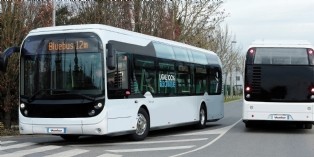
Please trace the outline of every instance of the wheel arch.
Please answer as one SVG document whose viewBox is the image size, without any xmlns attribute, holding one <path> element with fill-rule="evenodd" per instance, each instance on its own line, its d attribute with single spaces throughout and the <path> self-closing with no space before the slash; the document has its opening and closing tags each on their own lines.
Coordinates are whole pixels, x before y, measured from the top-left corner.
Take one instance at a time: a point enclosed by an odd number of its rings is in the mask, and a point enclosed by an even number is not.
<svg viewBox="0 0 314 157">
<path fill-rule="evenodd" d="M 207 111 L 207 106 L 205 101 L 202 101 L 199 107 L 199 111 L 201 108 L 202 107 L 204 107 L 206 112 L 206 119 L 207 117 L 208 111 L 207 113 L 208 109 Z"/>
<path fill-rule="evenodd" d="M 139 107 L 138 111 L 142 108 L 146 111 L 150 119 L 150 113 L 148 107 L 144 104 L 143 104 Z"/>
</svg>

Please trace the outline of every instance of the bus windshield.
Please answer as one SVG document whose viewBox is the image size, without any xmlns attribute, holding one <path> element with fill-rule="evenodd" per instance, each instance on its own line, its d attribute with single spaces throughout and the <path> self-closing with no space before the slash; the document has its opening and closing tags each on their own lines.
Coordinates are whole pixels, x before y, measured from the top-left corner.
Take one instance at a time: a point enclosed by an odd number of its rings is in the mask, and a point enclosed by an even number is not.
<svg viewBox="0 0 314 157">
<path fill-rule="evenodd" d="M 266 48 L 261 47 L 263 48 L 256 48 L 255 56 L 254 60 L 254 64 L 265 64 L 284 65 L 309 65 L 309 62 L 307 53 L 307 49 L 303 48 Z"/>
<path fill-rule="evenodd" d="M 22 47 L 21 70 L 21 95 L 27 97 L 32 97 L 37 93 L 43 91 L 47 91 L 51 92 L 56 91 L 63 93 L 69 93 L 82 94 L 92 96 L 100 95 L 103 91 L 103 73 L 104 69 L 103 60 L 102 47 L 101 43 L 96 35 L 91 33 L 83 33 L 77 34 L 71 33 L 73 34 L 63 34 L 49 35 L 31 36 L 26 39 Z"/>
</svg>

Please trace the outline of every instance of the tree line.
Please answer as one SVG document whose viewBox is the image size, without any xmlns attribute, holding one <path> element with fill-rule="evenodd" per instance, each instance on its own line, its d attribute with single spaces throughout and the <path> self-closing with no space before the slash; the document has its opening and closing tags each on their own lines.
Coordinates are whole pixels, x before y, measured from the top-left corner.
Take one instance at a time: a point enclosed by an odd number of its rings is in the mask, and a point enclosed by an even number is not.
<svg viewBox="0 0 314 157">
<path fill-rule="evenodd" d="M 11 1 L 0 1 L 0 52 L 11 46 L 19 46 L 24 38 L 30 30 L 41 27 L 52 26 L 54 22 L 52 14 L 55 10 L 55 23 L 57 26 L 61 25 L 84 24 L 104 24 L 158 37 L 176 41 L 211 50 L 218 54 L 222 61 L 225 74 L 229 74 L 236 67 L 241 69 L 241 59 L 240 48 L 235 47 L 231 44 L 236 38 L 231 34 L 227 27 L 222 27 L 222 22 L 230 15 L 222 8 L 223 0 L 210 0 L 206 1 L 198 0 L 148 1 L 137 0 L 129 1 L 111 1 L 93 0 L 81 2 L 71 1 L 56 1 L 54 5 L 52 1 L 27 1 L 13 0 Z M 7 71 L 0 74 L 0 119 L 6 128 L 10 128 L 12 122 L 17 122 L 18 104 L 18 94 L 19 78 L 18 74 L 19 66 L 18 56 L 17 54 L 9 59 Z"/>
</svg>

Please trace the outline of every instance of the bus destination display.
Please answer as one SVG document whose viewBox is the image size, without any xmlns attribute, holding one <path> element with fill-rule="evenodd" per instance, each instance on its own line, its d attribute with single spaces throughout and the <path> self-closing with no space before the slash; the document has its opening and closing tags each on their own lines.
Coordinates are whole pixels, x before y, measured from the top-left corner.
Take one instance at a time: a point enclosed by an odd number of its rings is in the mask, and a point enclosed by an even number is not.
<svg viewBox="0 0 314 157">
<path fill-rule="evenodd" d="M 80 39 L 78 40 L 73 40 L 64 42 L 56 41 L 49 41 L 47 47 L 48 45 L 48 51 L 66 51 L 73 52 L 78 50 L 83 51 L 89 51 L 90 47 L 90 45 L 89 41 Z"/>
</svg>

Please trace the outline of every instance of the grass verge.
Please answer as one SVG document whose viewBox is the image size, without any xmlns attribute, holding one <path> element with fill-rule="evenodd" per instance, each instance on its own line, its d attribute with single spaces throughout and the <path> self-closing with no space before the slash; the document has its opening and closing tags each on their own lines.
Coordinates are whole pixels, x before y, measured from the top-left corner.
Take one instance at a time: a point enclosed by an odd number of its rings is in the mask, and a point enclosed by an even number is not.
<svg viewBox="0 0 314 157">
<path fill-rule="evenodd" d="M 6 129 L 0 128 L 0 137 L 5 136 L 15 136 L 19 135 L 19 130 L 13 129 Z"/>
<path fill-rule="evenodd" d="M 3 122 L 0 121 L 0 137 L 5 136 L 14 136 L 19 135 L 19 133 L 18 126 L 16 122 L 14 123 L 12 123 L 11 129 L 5 129 L 4 126 Z"/>
<path fill-rule="evenodd" d="M 238 100 L 242 99 L 242 95 L 238 95 L 240 96 L 226 96 L 224 100 L 224 102 L 230 102 L 231 101 Z"/>
</svg>

